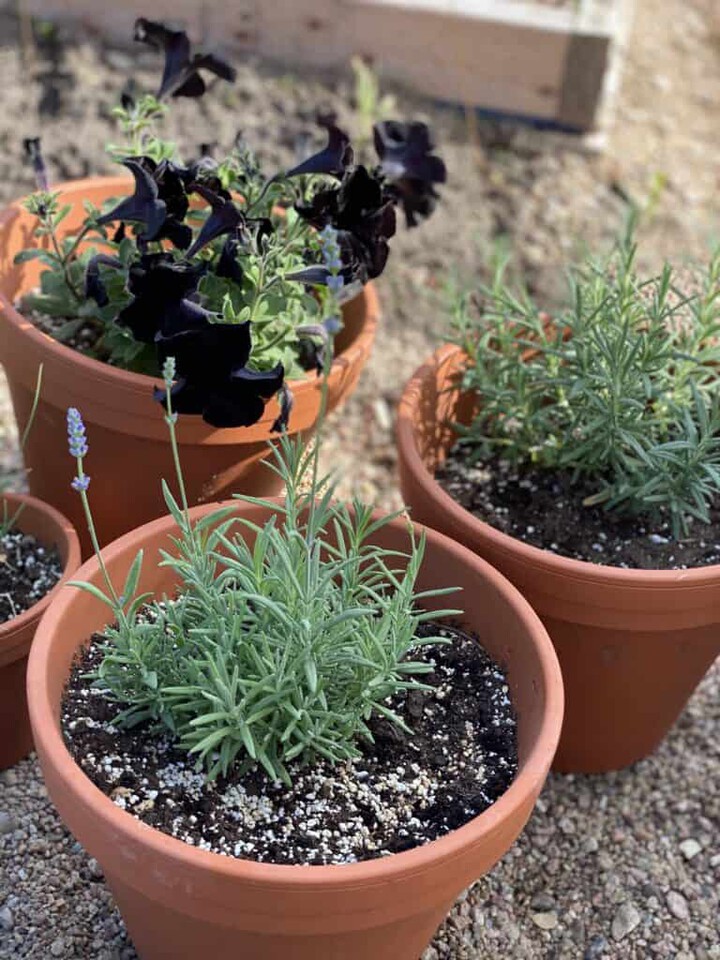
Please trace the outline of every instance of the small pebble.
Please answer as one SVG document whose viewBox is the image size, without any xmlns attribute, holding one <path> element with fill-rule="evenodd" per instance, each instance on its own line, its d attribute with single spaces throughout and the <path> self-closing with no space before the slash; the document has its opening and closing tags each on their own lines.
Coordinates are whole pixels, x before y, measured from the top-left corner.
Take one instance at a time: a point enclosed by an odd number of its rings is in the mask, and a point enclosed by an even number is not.
<svg viewBox="0 0 720 960">
<path fill-rule="evenodd" d="M 623 939 L 634 930 L 641 921 L 641 916 L 635 905 L 631 902 L 627 901 L 621 905 L 613 918 L 611 932 L 614 940 L 618 941 Z"/>
<path fill-rule="evenodd" d="M 688 905 L 686 899 L 679 893 L 675 891 L 671 891 L 667 894 L 666 901 L 668 908 L 673 916 L 680 920 L 688 920 L 690 915 Z"/>
<path fill-rule="evenodd" d="M 0 835 L 6 835 L 14 832 L 17 828 L 17 824 L 13 817 L 5 811 L 0 811 Z"/>
<path fill-rule="evenodd" d="M 547 931 L 552 930 L 558 926 L 558 915 L 553 911 L 548 912 L 536 912 L 531 914 L 532 922 L 541 929 Z"/>
<path fill-rule="evenodd" d="M 691 838 L 682 842 L 679 846 L 679 848 L 684 858 L 689 861 L 702 851 L 702 847 L 697 840 Z"/>
</svg>

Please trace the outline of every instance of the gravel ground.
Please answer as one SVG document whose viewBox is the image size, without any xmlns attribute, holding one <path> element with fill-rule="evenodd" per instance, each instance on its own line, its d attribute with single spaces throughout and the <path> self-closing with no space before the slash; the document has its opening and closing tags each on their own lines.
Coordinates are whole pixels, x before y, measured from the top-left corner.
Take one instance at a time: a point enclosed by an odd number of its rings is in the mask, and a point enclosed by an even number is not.
<svg viewBox="0 0 720 960">
<path fill-rule="evenodd" d="M 341 473 L 341 494 L 354 489 L 386 508 L 398 504 L 391 414 L 406 378 L 443 336 L 442 290 L 450 277 L 486 278 L 491 254 L 498 244 L 509 251 L 512 267 L 550 308 L 563 288 L 562 271 L 570 256 L 608 243 L 622 222 L 629 196 L 644 210 L 641 234 L 643 263 L 704 253 L 720 222 L 720 169 L 717 158 L 717 119 L 720 106 L 720 17 L 715 0 L 637 0 L 638 12 L 615 121 L 604 154 L 595 154 L 574 138 L 438 109 L 396 90 L 401 113 L 431 119 L 451 171 L 441 210 L 424 229 L 400 237 L 380 286 L 385 315 L 372 362 L 355 397 L 335 419 L 324 457 Z M 702 960 L 720 957 L 718 914 L 720 803 L 718 798 L 720 669 L 714 668 L 662 749 L 625 773 L 598 777 L 552 776 L 527 832 L 500 865 L 461 899 L 425 959 L 565 960 L 603 958 Z M 0 775 L 0 958 L 111 960 L 135 958 L 98 868 L 63 830 L 48 801 L 34 759 Z M 20 61 L 15 20 L 0 12 L 0 174 L 0 200 L 6 201 L 29 190 L 28 173 L 21 160 L 19 138 L 42 130 L 56 179 L 107 169 L 101 146 L 110 134 L 109 112 L 129 68 L 141 61 L 140 81 L 155 81 L 157 60 L 118 49 L 102 50 L 88 40 L 37 50 L 31 61 Z M 239 125 L 270 166 L 282 164 L 318 104 L 334 104 L 348 120 L 349 80 L 315 76 L 293 77 L 278 69 L 252 63 L 242 65 L 237 87 L 177 110 L 171 128 L 188 150 L 211 138 L 227 143 Z M 0 383 L 0 466 L 5 472 L 17 464 L 7 394 Z"/>
</svg>

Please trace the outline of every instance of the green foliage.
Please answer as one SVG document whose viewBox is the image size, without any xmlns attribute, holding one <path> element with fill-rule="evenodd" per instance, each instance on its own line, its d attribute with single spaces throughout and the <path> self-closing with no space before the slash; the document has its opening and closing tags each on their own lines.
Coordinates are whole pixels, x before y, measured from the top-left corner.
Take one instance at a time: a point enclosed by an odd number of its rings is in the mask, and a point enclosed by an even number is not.
<svg viewBox="0 0 720 960">
<path fill-rule="evenodd" d="M 135 101 L 131 98 L 120 106 L 113 108 L 112 115 L 117 121 L 127 141 L 122 144 L 108 144 L 107 151 L 114 160 L 119 161 L 126 157 L 144 154 L 159 162 L 164 159 L 172 159 L 176 153 L 176 144 L 159 139 L 153 132 L 154 128 L 167 115 L 167 106 L 152 95 L 146 94 Z"/>
<path fill-rule="evenodd" d="M 508 290 L 500 268 L 493 284 L 480 298 L 456 297 L 453 320 L 456 337 L 470 357 L 463 384 L 479 396 L 478 413 L 461 440 L 477 458 L 493 453 L 520 464 L 568 471 L 597 485 L 597 493 L 586 502 L 670 519 L 675 536 L 687 532 L 690 517 L 709 522 L 708 510 L 720 490 L 720 253 L 716 254 L 704 271 L 675 271 L 668 265 L 658 276 L 640 278 L 635 269 L 636 248 L 631 233 L 604 264 L 588 263 L 571 276 L 571 305 L 553 318 L 541 313 L 526 295 Z"/>
<path fill-rule="evenodd" d="M 356 56 L 351 59 L 351 65 L 354 77 L 354 99 L 358 132 L 358 143 L 362 147 L 370 143 L 372 139 L 373 126 L 378 122 L 388 119 L 395 111 L 396 107 L 395 98 L 390 95 L 382 95 L 378 76 L 369 63 L 360 56 Z"/>
<path fill-rule="evenodd" d="M 274 464 L 287 489 L 283 502 L 263 526 L 228 515 L 233 511 L 222 508 L 193 525 L 165 485 L 166 502 L 180 529 L 173 553 L 164 553 L 162 562 L 180 575 L 178 596 L 158 602 L 134 595 L 143 557 L 137 558 L 122 592 L 123 613 L 108 631 L 96 683 L 106 696 L 125 706 L 118 723 L 127 727 L 145 721 L 172 733 L 213 777 L 238 763 L 242 770 L 260 763 L 271 777 L 289 782 L 291 761 L 310 762 L 320 756 L 336 762 L 357 755 L 359 738 L 371 738 L 368 721 L 374 713 L 401 724 L 384 701 L 395 692 L 423 686 L 418 678 L 429 667 L 412 659 L 412 650 L 440 638 L 417 640 L 418 625 L 430 615 L 420 612 L 415 583 L 423 555 L 424 539 L 412 540 L 408 555 L 385 551 L 372 543 L 375 533 L 393 518 L 374 519 L 371 509 L 355 501 L 350 508 L 332 500 L 333 486 L 326 480 L 312 481 L 315 452 L 284 436 Z M 247 496 L 238 498 L 247 502 L 264 504 Z M 243 534 L 255 534 L 252 547 Z M 112 595 L 99 594 L 113 607 Z"/>
<path fill-rule="evenodd" d="M 267 371 L 282 361 L 288 379 L 305 375 L 299 359 L 298 326 L 320 322 L 326 315 L 326 291 L 319 289 L 311 296 L 303 283 L 285 280 L 285 276 L 321 259 L 318 235 L 293 211 L 292 202 L 306 198 L 317 178 L 306 177 L 299 183 L 277 176 L 267 179 L 247 145 L 239 142 L 213 172 L 224 189 L 229 190 L 248 218 L 269 218 L 275 231 L 258 245 L 249 237 L 236 256 L 242 271 L 242 282 L 220 278 L 211 270 L 200 283 L 201 304 L 220 321 L 240 323 L 251 319 L 253 326 L 251 368 Z M 95 328 L 98 334 L 88 353 L 127 370 L 156 376 L 160 373 L 153 348 L 135 341 L 130 332 L 114 321 L 131 299 L 127 287 L 128 272 L 140 252 L 131 234 L 116 242 L 114 232 L 96 224 L 100 211 L 87 204 L 85 221 L 76 235 L 60 239 L 57 231 L 72 208 L 59 206 L 57 193 L 35 193 L 26 200 L 26 209 L 39 219 L 34 236 L 45 239 L 48 249 L 30 248 L 15 256 L 18 263 L 38 259 L 44 266 L 38 290 L 24 296 L 24 309 L 67 321 L 53 333 L 62 342 L 70 340 L 84 324 Z M 146 96 L 113 111 L 128 142 L 107 148 L 116 160 L 139 153 L 157 162 L 168 159 L 180 164 L 174 144 L 158 139 L 154 130 L 168 108 L 152 96 Z M 121 259 L 122 270 L 100 265 L 100 275 L 110 302 L 102 308 L 85 295 L 84 279 L 89 260 L 99 252 Z M 221 237 L 196 255 L 211 267 L 217 263 L 224 242 Z M 198 233 L 207 216 L 207 208 L 202 204 L 188 213 L 187 221 Z M 163 250 L 163 244 L 151 243 L 148 252 Z M 117 203 L 113 198 L 103 208 L 110 211 Z M 183 259 L 183 251 L 175 250 L 176 259 Z"/>
<path fill-rule="evenodd" d="M 11 514 L 7 499 L 2 495 L 9 485 L 8 476 L 0 477 L 0 537 L 4 537 L 13 529 L 25 506 L 21 505 Z M 21 436 L 19 445 L 20 453 L 23 454 L 36 416 L 42 388 L 43 368 L 42 363 L 38 369 L 34 394 L 29 416 Z"/>
</svg>

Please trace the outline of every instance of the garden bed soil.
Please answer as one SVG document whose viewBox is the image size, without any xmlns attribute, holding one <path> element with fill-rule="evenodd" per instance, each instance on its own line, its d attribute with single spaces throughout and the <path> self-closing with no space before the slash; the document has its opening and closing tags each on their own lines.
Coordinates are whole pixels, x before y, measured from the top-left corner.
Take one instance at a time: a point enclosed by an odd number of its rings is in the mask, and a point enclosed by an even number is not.
<svg viewBox="0 0 720 960">
<path fill-rule="evenodd" d="M 35 605 L 55 586 L 62 576 L 62 564 L 56 548 L 49 549 L 33 537 L 24 534 L 18 530 L 12 530 L 0 537 L 0 625 L 10 621 Z"/>
<path fill-rule="evenodd" d="M 522 468 L 496 457 L 472 463 L 463 447 L 456 447 L 436 473 L 436 478 L 445 491 L 474 516 L 518 540 L 565 557 L 608 566 L 637 569 L 686 569 L 720 563 L 720 504 L 711 511 L 711 524 L 694 521 L 686 538 L 675 539 L 667 522 L 639 519 L 630 515 L 606 510 L 601 506 L 584 506 L 583 500 L 597 492 L 597 484 L 580 481 L 573 483 L 569 472 Z"/>
<path fill-rule="evenodd" d="M 362 743 L 359 758 L 333 765 L 323 760 L 310 766 L 291 765 L 292 788 L 271 780 L 261 767 L 242 776 L 234 772 L 211 783 L 188 756 L 174 748 L 170 738 L 142 727 L 119 731 L 112 724 L 120 709 L 91 686 L 86 674 L 100 664 L 102 638 L 97 635 L 74 666 L 63 703 L 62 722 L 67 746 L 84 773 L 116 804 L 154 828 L 208 851 L 259 861 L 283 864 L 342 864 L 381 857 L 427 843 L 459 827 L 480 814 L 507 790 L 517 771 L 516 725 L 504 672 L 492 662 L 477 640 L 453 628 L 424 624 L 422 635 L 442 633 L 449 643 L 415 650 L 413 657 L 433 664 L 433 672 L 421 678 L 431 689 L 398 694 L 387 701 L 413 731 L 412 736 L 382 717 L 370 720 L 374 743 Z"/>
</svg>

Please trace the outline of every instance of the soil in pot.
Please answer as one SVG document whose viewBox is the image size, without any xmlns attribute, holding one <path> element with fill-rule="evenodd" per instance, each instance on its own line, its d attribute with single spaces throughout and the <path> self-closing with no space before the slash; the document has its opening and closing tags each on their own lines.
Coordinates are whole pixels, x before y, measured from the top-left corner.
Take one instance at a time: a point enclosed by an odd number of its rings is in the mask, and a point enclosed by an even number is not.
<svg viewBox="0 0 720 960">
<path fill-rule="evenodd" d="M 720 504 L 712 511 L 710 525 L 694 520 L 689 537 L 674 539 L 669 523 L 639 518 L 597 506 L 585 506 L 583 500 L 597 492 L 597 485 L 581 481 L 573 482 L 569 472 L 522 468 L 496 457 L 476 462 L 469 457 L 467 448 L 456 446 L 436 472 L 437 481 L 451 497 L 473 515 L 504 533 L 524 542 L 569 558 L 615 567 L 639 569 L 684 569 L 720 563 Z"/>
<path fill-rule="evenodd" d="M 57 547 L 48 548 L 33 536 L 24 534 L 20 530 L 12 529 L 0 537 L 0 624 L 6 623 L 28 610 L 42 599 L 61 579 L 63 567 Z"/>
<path fill-rule="evenodd" d="M 285 864 L 342 864 L 381 857 L 427 843 L 459 827 L 484 811 L 507 790 L 517 771 L 517 729 L 505 674 L 486 654 L 478 640 L 452 628 L 424 624 L 424 635 L 443 633 L 449 643 L 417 650 L 412 657 L 433 663 L 433 672 L 421 678 L 431 689 L 391 698 L 388 703 L 413 731 L 411 736 L 381 717 L 370 723 L 375 742 L 364 744 L 360 758 L 335 765 L 322 762 L 292 771 L 292 788 L 272 781 L 261 769 L 210 782 L 169 739 L 141 727 L 119 731 L 112 724 L 120 709 L 90 685 L 87 675 L 100 662 L 100 638 L 96 635 L 72 671 L 62 706 L 63 731 L 68 748 L 83 771 L 116 804 L 154 828 L 206 850 L 252 860 Z"/>
</svg>

